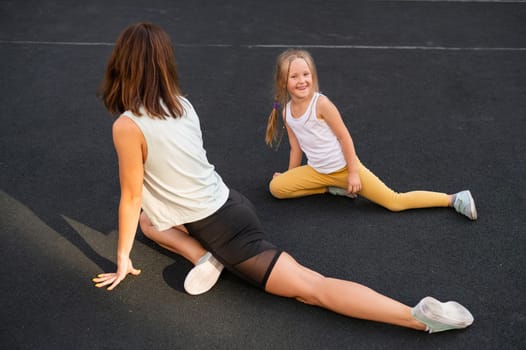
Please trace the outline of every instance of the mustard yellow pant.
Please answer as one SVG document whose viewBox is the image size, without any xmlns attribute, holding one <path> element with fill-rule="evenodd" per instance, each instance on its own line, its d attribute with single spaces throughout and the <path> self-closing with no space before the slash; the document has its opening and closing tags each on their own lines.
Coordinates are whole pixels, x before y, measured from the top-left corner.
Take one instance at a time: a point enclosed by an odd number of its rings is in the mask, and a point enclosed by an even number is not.
<svg viewBox="0 0 526 350">
<path fill-rule="evenodd" d="M 399 193 L 394 191 L 388 187 L 375 175 L 358 160 L 358 171 L 362 186 L 362 190 L 357 194 L 391 211 L 401 211 L 409 209 L 436 207 L 448 207 L 450 202 L 448 194 L 428 191 L 412 191 L 404 193 Z M 269 185 L 269 189 L 273 196 L 280 199 L 293 198 L 326 193 L 328 185 L 347 189 L 347 182 L 348 172 L 346 167 L 333 173 L 327 174 L 321 174 L 308 165 L 304 165 L 292 169 L 273 178 Z"/>
</svg>

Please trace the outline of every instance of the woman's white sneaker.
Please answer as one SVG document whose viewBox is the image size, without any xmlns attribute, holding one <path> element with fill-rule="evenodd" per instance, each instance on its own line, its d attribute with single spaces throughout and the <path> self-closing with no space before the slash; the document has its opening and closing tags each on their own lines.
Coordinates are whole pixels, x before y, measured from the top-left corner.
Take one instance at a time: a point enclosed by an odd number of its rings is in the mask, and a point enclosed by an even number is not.
<svg viewBox="0 0 526 350">
<path fill-rule="evenodd" d="M 184 287 L 187 293 L 194 295 L 202 294 L 210 290 L 216 283 L 224 267 L 210 252 L 207 252 L 189 272 L 184 281 Z"/>
<path fill-rule="evenodd" d="M 434 333 L 456 329 L 460 329 L 468 327 L 473 323 L 474 319 L 471 313 L 463 306 L 455 301 L 441 302 L 431 297 L 424 297 L 412 310 L 412 314 L 414 318 L 427 326 L 428 333 Z"/>
</svg>

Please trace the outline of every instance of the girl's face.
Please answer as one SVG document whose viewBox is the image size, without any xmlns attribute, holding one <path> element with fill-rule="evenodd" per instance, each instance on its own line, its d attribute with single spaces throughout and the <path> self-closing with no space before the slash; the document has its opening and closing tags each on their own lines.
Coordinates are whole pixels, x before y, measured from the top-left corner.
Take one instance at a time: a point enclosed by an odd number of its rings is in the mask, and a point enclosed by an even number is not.
<svg viewBox="0 0 526 350">
<path fill-rule="evenodd" d="M 308 98 L 313 95 L 312 80 L 312 74 L 310 69 L 307 63 L 304 59 L 300 58 L 296 58 L 291 62 L 288 75 L 287 82 L 287 90 L 291 97 L 292 98 L 297 98 L 299 99 Z"/>
</svg>

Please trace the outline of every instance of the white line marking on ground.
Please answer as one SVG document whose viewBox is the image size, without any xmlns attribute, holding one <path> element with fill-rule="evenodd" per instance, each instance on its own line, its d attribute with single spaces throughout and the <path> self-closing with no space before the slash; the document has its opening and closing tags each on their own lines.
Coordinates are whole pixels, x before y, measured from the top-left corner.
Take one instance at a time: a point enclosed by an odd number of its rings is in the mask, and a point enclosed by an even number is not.
<svg viewBox="0 0 526 350">
<path fill-rule="evenodd" d="M 526 51 L 526 47 L 473 47 L 433 46 L 411 45 L 326 45 L 306 44 L 302 45 L 276 44 L 244 44 L 239 45 L 229 44 L 191 44 L 175 43 L 175 47 L 232 48 L 312 48 L 335 49 L 380 50 L 425 50 L 448 51 Z M 44 45 L 67 46 L 114 46 L 114 43 L 106 42 L 84 42 L 62 41 L 36 41 L 14 40 L 0 40 L 0 44 L 13 45 Z"/>
<path fill-rule="evenodd" d="M 59 41 L 42 41 L 20 40 L 0 40 L 0 44 L 28 45 L 45 45 L 68 46 L 113 46 L 113 43 L 99 42 L 81 42 Z"/>
<path fill-rule="evenodd" d="M 427 50 L 450 51 L 526 51 L 526 48 L 520 47 L 458 47 L 436 46 L 423 46 L 401 45 L 294 45 L 272 44 L 258 44 L 254 45 L 246 45 L 250 48 L 283 48 L 292 47 L 313 48 L 336 49 L 357 49 L 380 50 Z"/>
<path fill-rule="evenodd" d="M 526 0 L 369 0 L 372 2 L 438 2 L 459 3 L 526 3 Z"/>
</svg>

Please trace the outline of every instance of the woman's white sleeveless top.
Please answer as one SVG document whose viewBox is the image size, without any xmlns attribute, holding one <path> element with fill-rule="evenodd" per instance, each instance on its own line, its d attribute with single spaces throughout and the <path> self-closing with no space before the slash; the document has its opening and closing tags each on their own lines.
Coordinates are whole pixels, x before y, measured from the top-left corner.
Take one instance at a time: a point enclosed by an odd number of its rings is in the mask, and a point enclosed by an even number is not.
<svg viewBox="0 0 526 350">
<path fill-rule="evenodd" d="M 136 123 L 144 135 L 147 146 L 147 158 L 144 165 L 144 173 L 142 207 L 146 214 L 158 230 L 165 230 L 177 225 L 195 221 L 208 217 L 220 208 L 228 198 L 229 190 L 213 166 L 208 161 L 203 143 L 199 120 L 196 112 L 191 104 L 187 99 L 180 97 L 185 113 L 179 118 L 154 119 L 145 114 L 135 115 L 128 110 L 124 114 Z"/>
</svg>

